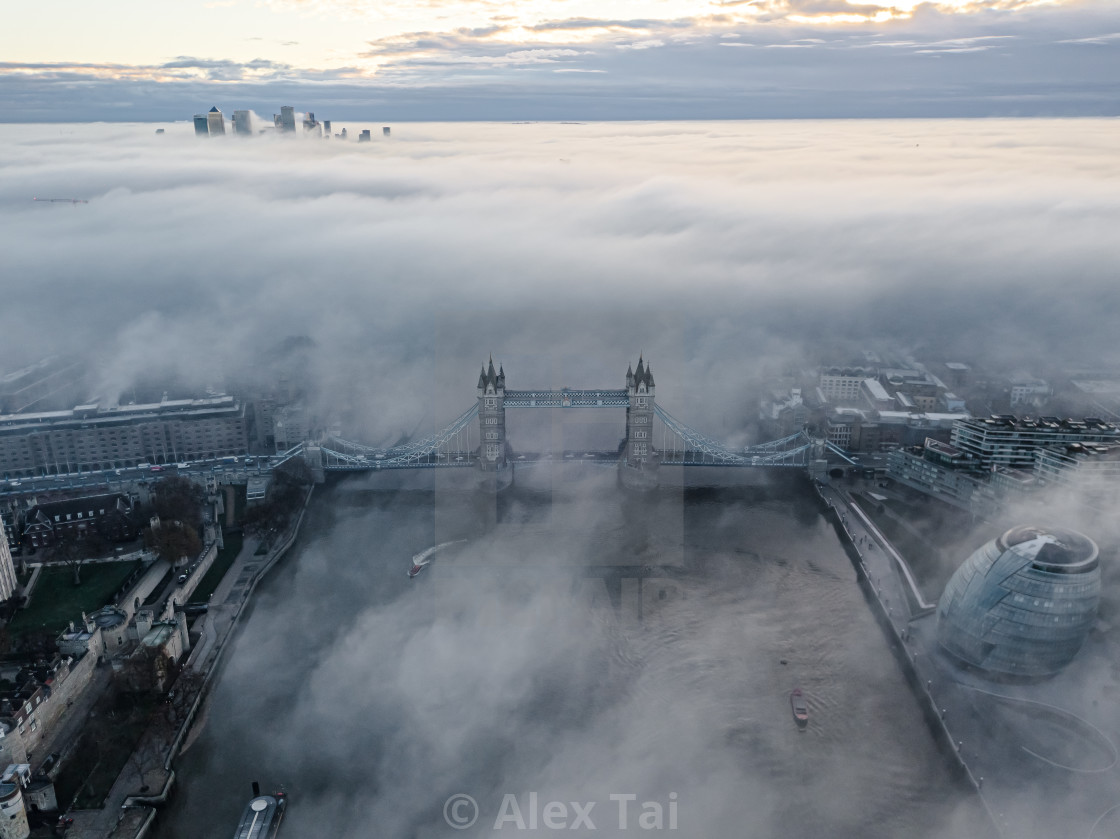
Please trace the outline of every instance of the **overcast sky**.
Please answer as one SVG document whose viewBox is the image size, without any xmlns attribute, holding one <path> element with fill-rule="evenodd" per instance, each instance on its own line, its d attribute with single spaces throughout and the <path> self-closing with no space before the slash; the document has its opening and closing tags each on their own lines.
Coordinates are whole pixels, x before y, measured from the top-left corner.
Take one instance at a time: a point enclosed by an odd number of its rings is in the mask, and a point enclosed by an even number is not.
<svg viewBox="0 0 1120 839">
<path fill-rule="evenodd" d="M 1116 115 L 1120 108 L 1120 5 L 1110 0 L 945 0 L 939 3 L 875 0 L 553 0 L 410 2 L 403 0 L 187 0 L 155 6 L 142 0 L 41 0 L 8 8 L 0 35 L 0 122 L 185 119 L 216 104 L 228 113 L 243 106 L 270 116 L 286 103 L 331 119 L 420 120 L 631 119 L 802 117 Z"/>
</svg>

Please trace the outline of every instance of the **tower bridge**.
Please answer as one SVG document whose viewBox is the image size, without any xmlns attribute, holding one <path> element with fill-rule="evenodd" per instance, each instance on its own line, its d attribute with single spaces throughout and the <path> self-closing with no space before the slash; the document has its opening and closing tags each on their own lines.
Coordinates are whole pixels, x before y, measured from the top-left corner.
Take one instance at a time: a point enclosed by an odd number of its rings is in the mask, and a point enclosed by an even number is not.
<svg viewBox="0 0 1120 839">
<path fill-rule="evenodd" d="M 444 428 L 427 437 L 391 447 L 376 447 L 332 436 L 315 442 L 305 442 L 280 456 L 280 461 L 302 455 L 317 472 L 347 472 L 426 468 L 473 469 L 498 475 L 508 472 L 514 463 L 525 461 L 527 455 L 514 452 L 506 435 L 506 411 L 512 409 L 548 408 L 553 409 L 625 408 L 625 433 L 616 452 L 570 452 L 533 454 L 532 462 L 557 456 L 596 458 L 597 462 L 616 462 L 623 475 L 653 482 L 661 466 L 804 468 L 821 446 L 803 431 L 780 439 L 735 450 L 679 421 L 656 402 L 656 386 L 649 364 L 640 357 L 636 369 L 628 365 L 623 389 L 507 389 L 504 367 L 495 368 L 492 358 L 481 371 L 476 387 L 476 402 Z"/>
</svg>

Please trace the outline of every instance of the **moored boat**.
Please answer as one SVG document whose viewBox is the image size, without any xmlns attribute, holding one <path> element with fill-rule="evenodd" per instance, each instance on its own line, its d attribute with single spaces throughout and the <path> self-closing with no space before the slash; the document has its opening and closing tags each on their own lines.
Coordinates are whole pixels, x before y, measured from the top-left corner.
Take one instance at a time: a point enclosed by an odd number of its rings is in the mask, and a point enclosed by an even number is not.
<svg viewBox="0 0 1120 839">
<path fill-rule="evenodd" d="M 808 720 L 808 707 L 806 703 L 802 692 L 800 688 L 795 688 L 790 695 L 791 706 L 794 718 L 799 728 L 803 729 L 807 726 Z"/>
<path fill-rule="evenodd" d="M 233 839 L 273 839 L 276 835 L 286 807 L 286 795 L 282 792 L 272 795 L 260 795 L 258 783 L 254 781 L 253 786 L 254 796 L 246 806 Z"/>
</svg>

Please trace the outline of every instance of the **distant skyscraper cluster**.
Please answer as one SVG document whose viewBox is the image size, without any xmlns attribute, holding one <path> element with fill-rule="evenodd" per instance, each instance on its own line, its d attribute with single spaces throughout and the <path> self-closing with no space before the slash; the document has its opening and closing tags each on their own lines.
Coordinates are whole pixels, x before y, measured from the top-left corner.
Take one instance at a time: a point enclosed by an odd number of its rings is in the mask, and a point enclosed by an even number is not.
<svg viewBox="0 0 1120 839">
<path fill-rule="evenodd" d="M 196 114 L 193 119 L 196 136 L 226 135 L 225 119 L 221 111 L 215 105 L 206 114 Z M 303 135 L 313 137 L 348 139 L 348 131 L 344 126 L 337 134 L 332 134 L 331 120 L 317 121 L 314 112 L 307 112 L 302 119 Z M 281 134 L 297 134 L 296 110 L 291 106 L 282 106 L 279 114 L 274 114 L 272 130 Z M 232 134 L 250 137 L 254 132 L 252 120 L 252 112 L 248 110 L 235 110 L 232 117 Z M 370 128 L 360 131 L 359 142 L 367 142 L 372 139 Z M 389 137 L 391 132 L 389 126 L 382 126 L 383 137 Z M 267 128 L 259 128 L 256 133 L 266 133 Z"/>
</svg>

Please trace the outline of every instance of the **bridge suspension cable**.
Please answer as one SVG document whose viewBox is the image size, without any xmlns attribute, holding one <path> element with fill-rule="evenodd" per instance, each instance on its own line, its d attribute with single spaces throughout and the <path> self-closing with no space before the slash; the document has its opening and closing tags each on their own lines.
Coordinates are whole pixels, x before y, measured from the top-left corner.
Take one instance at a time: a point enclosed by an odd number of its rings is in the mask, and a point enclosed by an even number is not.
<svg viewBox="0 0 1120 839">
<path fill-rule="evenodd" d="M 734 452 L 721 443 L 711 439 L 673 417 L 659 405 L 655 405 L 655 414 L 671 434 L 663 436 L 661 450 L 662 464 L 734 466 L 805 466 L 814 441 L 803 432 Z"/>
<path fill-rule="evenodd" d="M 827 449 L 837 455 L 848 463 L 854 465 L 858 465 L 856 461 L 851 457 L 849 453 L 830 442 L 826 442 L 826 447 Z"/>
<path fill-rule="evenodd" d="M 472 434 L 473 422 L 477 417 L 479 407 L 475 404 L 446 427 L 427 437 L 388 448 L 377 448 L 339 438 L 326 438 L 321 446 L 325 467 L 334 470 L 360 470 L 430 466 L 469 466 L 477 448 Z"/>
</svg>

